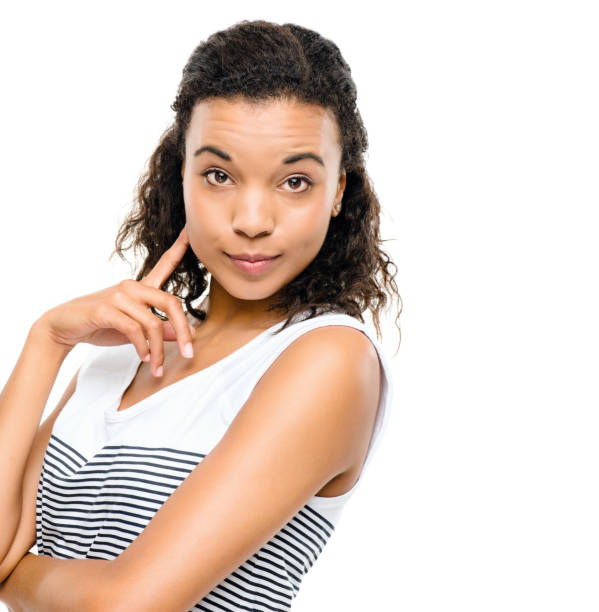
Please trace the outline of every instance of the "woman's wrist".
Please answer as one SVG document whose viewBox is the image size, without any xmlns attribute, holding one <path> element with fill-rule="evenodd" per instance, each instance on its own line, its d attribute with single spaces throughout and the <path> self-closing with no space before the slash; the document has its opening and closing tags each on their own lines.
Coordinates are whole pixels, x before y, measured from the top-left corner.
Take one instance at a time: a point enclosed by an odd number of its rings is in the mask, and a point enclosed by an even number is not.
<svg viewBox="0 0 599 612">
<path fill-rule="evenodd" d="M 51 331 L 44 314 L 33 323 L 29 331 L 27 342 L 35 345 L 38 350 L 52 358 L 64 360 L 74 346 L 69 346 L 56 340 Z"/>
<path fill-rule="evenodd" d="M 25 608 L 21 604 L 19 600 L 19 578 L 17 569 L 21 563 L 27 563 L 28 561 L 27 557 L 33 553 L 28 552 L 15 567 L 10 574 L 6 577 L 4 581 L 0 583 L 0 602 L 4 604 L 11 612 L 24 612 Z"/>
<path fill-rule="evenodd" d="M 4 583 L 0 583 L 0 600 L 15 612 L 21 612 L 25 610 L 42 610 L 46 612 L 62 612 L 70 610 L 110 609 L 99 604 L 105 594 L 110 592 L 108 577 L 109 560 L 95 559 L 60 559 L 28 552 L 19 562 Z"/>
</svg>

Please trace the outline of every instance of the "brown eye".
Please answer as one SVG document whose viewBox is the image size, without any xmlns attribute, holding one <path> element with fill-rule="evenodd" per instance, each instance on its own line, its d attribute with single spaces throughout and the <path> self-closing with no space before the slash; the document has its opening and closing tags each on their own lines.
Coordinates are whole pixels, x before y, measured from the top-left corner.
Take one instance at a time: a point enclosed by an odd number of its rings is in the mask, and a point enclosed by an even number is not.
<svg viewBox="0 0 599 612">
<path fill-rule="evenodd" d="M 287 179 L 285 183 L 295 188 L 290 191 L 301 193 L 303 193 L 310 190 L 312 183 L 307 177 L 302 176 L 294 176 Z M 300 186 L 303 181 L 307 184 L 307 188 L 300 190 L 294 187 Z"/>
<path fill-rule="evenodd" d="M 216 183 L 209 181 L 207 182 L 212 185 L 217 184 L 217 185 L 224 184 L 224 180 L 229 176 L 221 170 L 214 169 L 210 169 L 202 173 L 202 176 L 206 177 L 211 174 L 213 174 L 219 178 L 215 178 Z"/>
</svg>

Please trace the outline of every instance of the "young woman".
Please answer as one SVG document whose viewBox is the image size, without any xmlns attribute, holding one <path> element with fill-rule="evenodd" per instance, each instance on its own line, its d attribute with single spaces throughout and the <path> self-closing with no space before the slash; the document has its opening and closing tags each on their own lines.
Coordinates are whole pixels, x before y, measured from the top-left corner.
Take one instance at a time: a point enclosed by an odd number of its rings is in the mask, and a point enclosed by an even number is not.
<svg viewBox="0 0 599 612">
<path fill-rule="evenodd" d="M 356 106 L 356 88 L 337 46 L 315 32 L 293 24 L 246 20 L 211 36 L 194 50 L 186 65 L 173 109 L 177 115 L 151 158 L 147 174 L 139 184 L 138 205 L 121 227 L 114 251 L 121 256 L 127 239 L 147 252 L 137 277 L 49 309 L 33 324 L 16 365 L 0 397 L 0 475 L 2 479 L 0 550 L 0 599 L 16 610 L 288 610 L 303 578 L 330 537 L 344 505 L 354 491 L 384 427 L 392 395 L 389 362 L 361 313 L 370 309 L 380 339 L 379 312 L 396 288 L 390 268 L 395 266 L 379 246 L 379 204 L 363 164 L 368 138 Z M 47 399 L 64 358 L 80 341 L 94 345 L 54 411 L 39 425 Z M 36 543 L 39 555 L 27 552 Z"/>
</svg>

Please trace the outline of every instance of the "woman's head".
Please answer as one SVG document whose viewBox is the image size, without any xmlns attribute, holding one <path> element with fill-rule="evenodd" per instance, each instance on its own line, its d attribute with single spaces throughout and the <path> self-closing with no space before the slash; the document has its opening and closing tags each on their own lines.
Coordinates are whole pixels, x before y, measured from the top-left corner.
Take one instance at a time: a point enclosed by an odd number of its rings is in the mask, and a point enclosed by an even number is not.
<svg viewBox="0 0 599 612">
<path fill-rule="evenodd" d="M 259 20 L 242 22 L 210 36 L 195 49 L 185 67 L 173 109 L 176 113 L 174 123 L 166 130 L 138 187 L 137 207 L 124 222 L 117 237 L 116 251 L 122 258 L 123 244 L 129 236 L 135 248 L 144 247 L 148 252 L 136 278 L 141 280 L 186 224 L 190 240 L 189 251 L 164 287 L 183 297 L 191 315 L 201 319 L 205 316 L 190 304 L 208 288 L 207 274 L 236 299 L 261 301 L 288 319 L 301 312 L 341 311 L 363 320 L 361 313 L 370 308 L 380 336 L 378 313 L 387 301 L 387 294 L 398 293 L 389 267 L 396 267 L 380 248 L 379 223 L 380 206 L 364 166 L 367 137 L 356 103 L 356 90 L 350 70 L 336 45 L 313 31 L 291 24 L 280 25 Z M 226 253 L 279 255 L 264 272 L 252 275 L 236 267 Z M 314 154 L 295 161 L 287 159 L 305 153 Z"/>
<path fill-rule="evenodd" d="M 335 119 L 322 106 L 299 103 L 292 99 L 276 99 L 260 105 L 249 101 L 217 98 L 203 101 L 195 106 L 187 132 L 182 171 L 185 216 L 190 245 L 196 256 L 211 273 L 212 281 L 236 299 L 272 303 L 272 296 L 299 275 L 316 257 L 324 242 L 330 222 L 338 213 L 345 184 L 345 174 L 339 171 L 341 151 Z M 277 256 L 266 269 L 254 271 L 241 269 L 230 257 L 239 254 Z"/>
</svg>

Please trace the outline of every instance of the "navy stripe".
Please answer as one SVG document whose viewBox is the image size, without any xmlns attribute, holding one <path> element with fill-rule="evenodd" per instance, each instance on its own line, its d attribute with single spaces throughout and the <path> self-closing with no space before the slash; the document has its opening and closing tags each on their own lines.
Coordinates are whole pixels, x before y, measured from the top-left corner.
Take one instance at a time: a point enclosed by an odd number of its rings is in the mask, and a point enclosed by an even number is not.
<svg viewBox="0 0 599 612">
<path fill-rule="evenodd" d="M 139 535 L 162 505 L 206 455 L 169 448 L 122 445 L 106 445 L 88 460 L 78 451 L 52 433 L 44 458 L 36 499 L 36 541 L 39 553 L 62 559 L 115 559 Z M 281 530 L 194 606 L 193 610 L 236 612 L 275 612 L 289 610 L 303 578 L 315 562 L 334 531 L 334 524 L 307 503 Z"/>
</svg>

